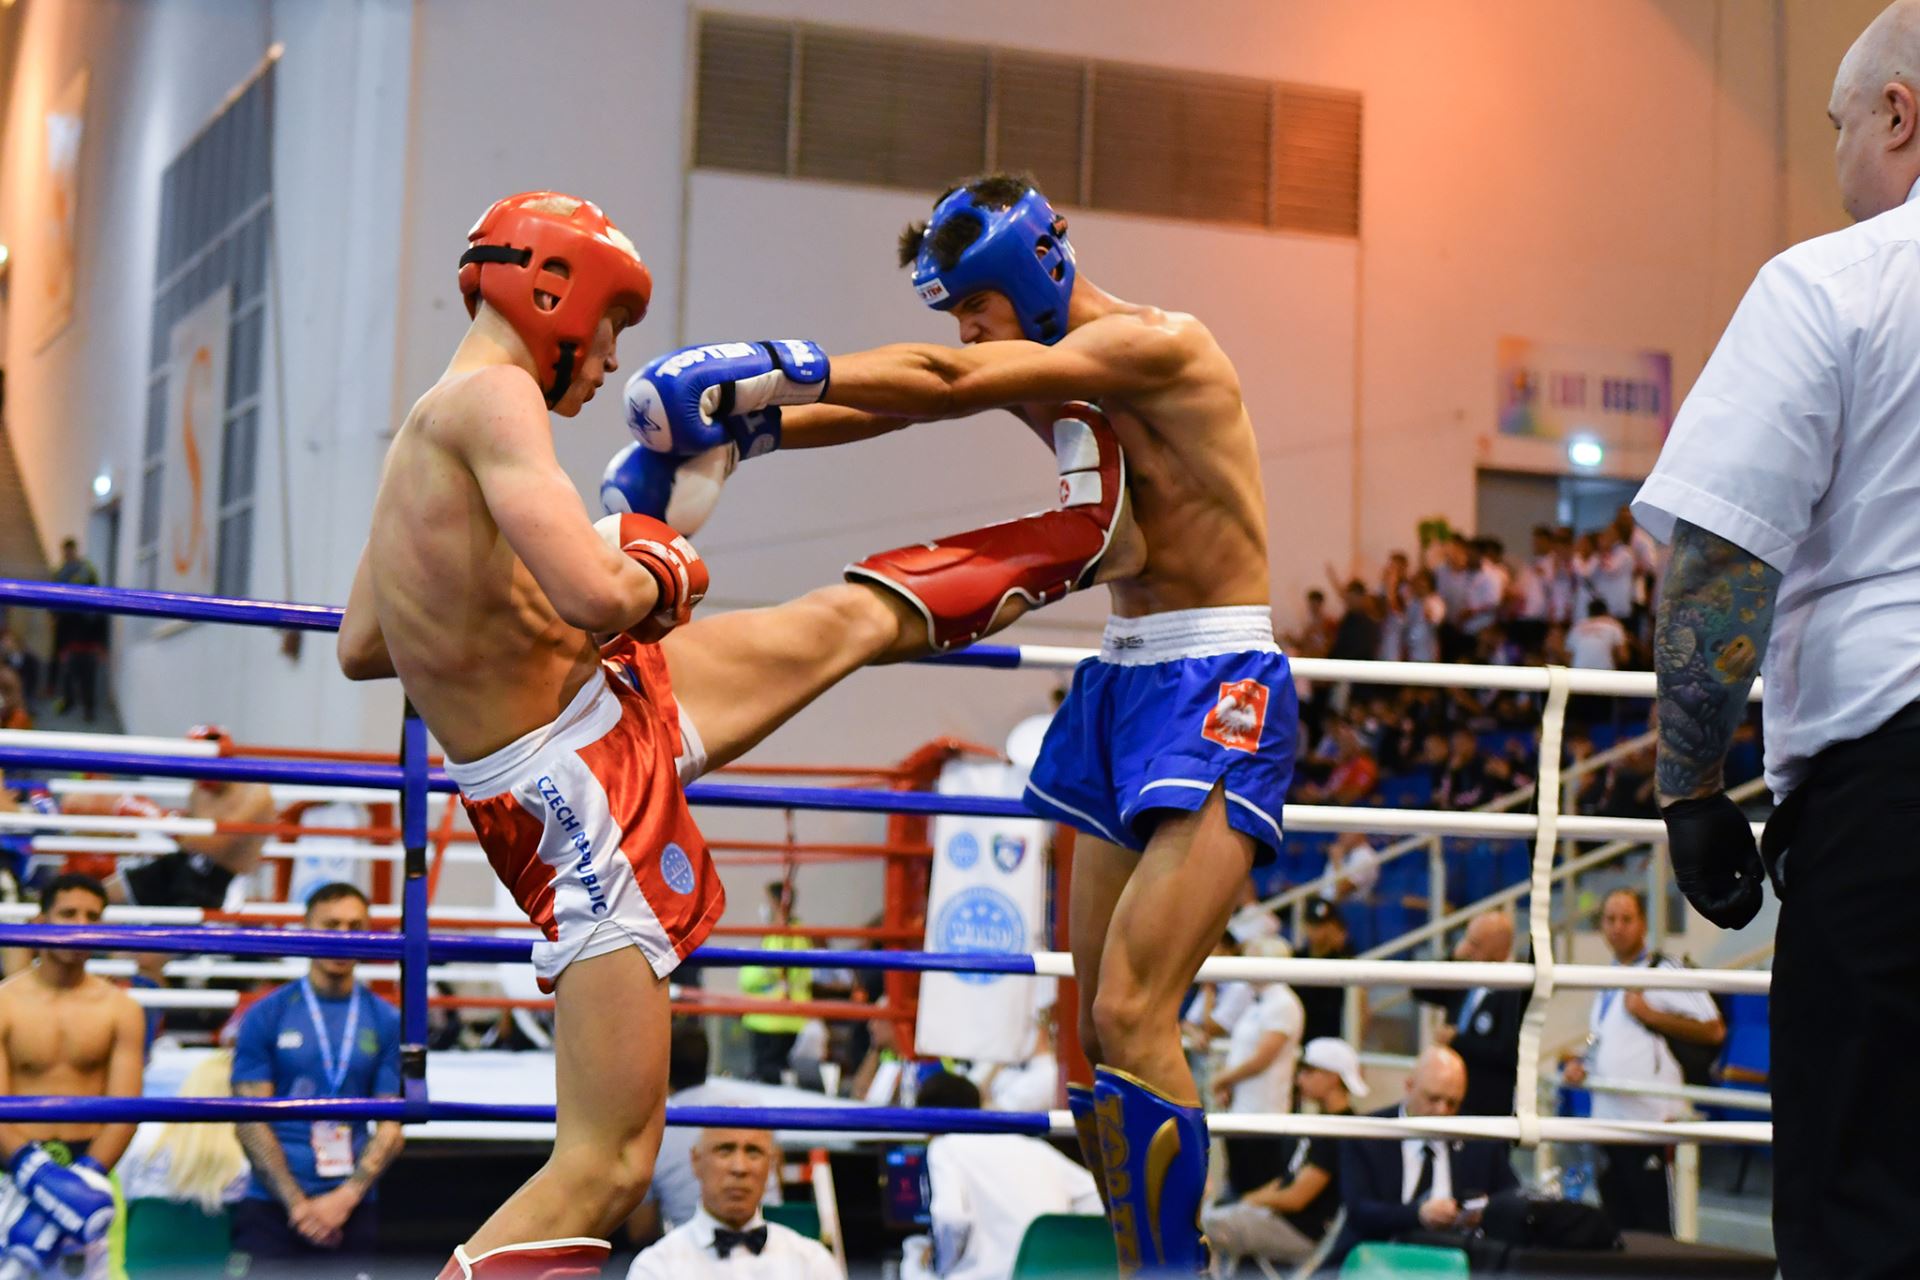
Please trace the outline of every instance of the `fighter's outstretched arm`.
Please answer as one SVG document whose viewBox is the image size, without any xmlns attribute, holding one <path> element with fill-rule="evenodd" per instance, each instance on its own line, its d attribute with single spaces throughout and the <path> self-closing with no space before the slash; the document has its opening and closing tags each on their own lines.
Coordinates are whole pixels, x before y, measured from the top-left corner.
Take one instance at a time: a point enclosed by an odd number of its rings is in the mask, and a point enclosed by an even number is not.
<svg viewBox="0 0 1920 1280">
<path fill-rule="evenodd" d="M 916 419 L 903 416 L 877 414 L 836 404 L 817 404 L 789 406 L 783 411 L 780 444 L 783 449 L 819 448 L 853 443 L 883 435 L 915 424 Z"/>
<path fill-rule="evenodd" d="M 897 344 L 834 357 L 825 403 L 920 421 L 965 416 L 988 409 L 1041 401 L 1135 396 L 1161 390 L 1179 377 L 1196 353 L 1191 336 L 1172 327 L 1097 321 L 1076 330 L 1052 346 L 1021 340 L 986 342 L 959 348 L 930 344 Z"/>
</svg>

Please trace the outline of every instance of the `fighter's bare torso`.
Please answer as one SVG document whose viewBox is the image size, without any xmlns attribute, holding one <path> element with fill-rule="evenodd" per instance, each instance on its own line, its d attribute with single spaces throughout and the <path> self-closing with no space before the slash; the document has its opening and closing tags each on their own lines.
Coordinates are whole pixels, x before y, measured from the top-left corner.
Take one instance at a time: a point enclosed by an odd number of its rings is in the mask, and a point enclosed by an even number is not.
<svg viewBox="0 0 1920 1280">
<path fill-rule="evenodd" d="M 94 1098 L 108 1094 L 109 1070 L 117 1032 L 124 1034 L 132 1000 L 106 979 L 87 975 L 74 987 L 54 987 L 31 968 L 0 983 L 0 1053 L 4 1053 L 8 1074 L 8 1093 Z M 21 1136 L 32 1140 L 87 1141 L 94 1137 L 102 1126 L 82 1123 L 22 1124 L 16 1127 Z M 138 1009 L 131 1010 L 134 1021 L 139 1022 Z"/>
<path fill-rule="evenodd" d="M 1131 306 L 1080 327 L 1064 341 L 1094 342 L 1096 348 L 1129 343 L 1127 328 L 1148 327 L 1174 339 L 1186 354 L 1179 374 L 1156 391 L 1124 397 L 1109 394 L 1098 398 L 1126 450 L 1132 518 L 1145 545 L 1144 566 L 1116 580 L 1103 574 L 1117 616 L 1137 616 L 1192 608 L 1268 604 L 1269 590 L 1264 495 L 1255 435 L 1241 397 L 1237 372 L 1209 333 L 1193 316 Z M 1045 410 L 1032 405 L 1021 416 L 1038 421 Z"/>
<path fill-rule="evenodd" d="M 393 665 L 410 699 L 442 746 L 457 760 L 475 760 L 551 721 L 599 665 L 592 637 L 565 622 L 500 532 L 467 459 L 474 435 L 487 430 L 492 398 L 506 389 L 502 380 L 527 376 L 508 367 L 449 374 L 416 403 L 390 445 L 375 505 L 366 559 L 374 609 Z"/>
</svg>

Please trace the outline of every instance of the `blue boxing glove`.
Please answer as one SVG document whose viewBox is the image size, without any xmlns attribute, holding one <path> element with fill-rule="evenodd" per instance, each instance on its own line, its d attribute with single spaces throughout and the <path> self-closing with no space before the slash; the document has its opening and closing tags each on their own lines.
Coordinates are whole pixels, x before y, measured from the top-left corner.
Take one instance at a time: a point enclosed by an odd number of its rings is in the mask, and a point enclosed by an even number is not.
<svg viewBox="0 0 1920 1280">
<path fill-rule="evenodd" d="M 725 442 L 693 456 L 656 452 L 636 442 L 628 445 L 613 457 L 605 471 L 600 491 L 603 508 L 608 514 L 640 513 L 662 520 L 683 535 L 694 535 L 704 524 L 717 503 L 721 488 L 741 459 L 762 456 L 779 448 L 781 411 L 774 409 L 722 419 L 716 424 L 725 431 Z"/>
<path fill-rule="evenodd" d="M 21 1147 L 8 1167 L 14 1184 L 29 1197 L 33 1207 L 46 1215 L 64 1233 L 89 1245 L 106 1234 L 114 1216 L 113 1191 L 103 1169 L 95 1162 L 84 1158 L 67 1167 L 57 1163 L 37 1141 Z"/>
<path fill-rule="evenodd" d="M 39 1277 L 53 1270 L 66 1249 L 66 1236 L 54 1222 L 23 1196 L 10 1197 L 11 1203 L 4 1225 L 4 1237 L 0 1241 L 0 1260 L 11 1266 L 0 1274 Z"/>
<path fill-rule="evenodd" d="M 828 356 L 817 344 L 802 340 L 722 343 L 688 347 L 647 363 L 628 382 L 625 395 L 629 429 L 644 447 L 660 452 L 690 457 L 729 442 L 726 419 L 779 406 L 815 403 L 826 394 L 830 371 Z"/>
</svg>

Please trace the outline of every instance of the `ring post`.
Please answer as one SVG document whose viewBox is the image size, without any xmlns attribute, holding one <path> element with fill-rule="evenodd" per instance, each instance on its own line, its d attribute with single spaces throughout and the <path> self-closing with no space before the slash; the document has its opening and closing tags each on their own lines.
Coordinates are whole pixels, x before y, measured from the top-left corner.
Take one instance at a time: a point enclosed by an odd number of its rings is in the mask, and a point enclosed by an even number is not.
<svg viewBox="0 0 1920 1280">
<path fill-rule="evenodd" d="M 401 1064 L 404 1095 L 410 1113 L 417 1109 L 424 1120 L 427 1105 L 426 1062 L 428 1031 L 429 936 L 426 843 L 428 782 L 428 758 L 425 725 L 409 701 L 405 706 L 400 751 L 401 773 L 401 823 L 404 854 L 404 875 L 402 893 L 402 1031 Z"/>
</svg>

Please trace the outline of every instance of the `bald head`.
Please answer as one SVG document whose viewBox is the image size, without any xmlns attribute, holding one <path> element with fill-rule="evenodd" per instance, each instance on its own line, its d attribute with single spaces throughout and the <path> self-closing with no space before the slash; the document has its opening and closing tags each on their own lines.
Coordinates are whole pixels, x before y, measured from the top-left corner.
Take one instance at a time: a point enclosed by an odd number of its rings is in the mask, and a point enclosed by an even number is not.
<svg viewBox="0 0 1920 1280">
<path fill-rule="evenodd" d="M 1407 1083 L 1407 1099 L 1406 1108 L 1408 1116 L 1443 1117 L 1457 1115 L 1463 1102 L 1467 1081 L 1467 1069 L 1459 1054 L 1449 1048 L 1437 1046 L 1428 1050 L 1417 1059 Z"/>
<path fill-rule="evenodd" d="M 1916 104 L 1920 99 L 1920 0 L 1895 0 L 1868 26 L 1841 61 L 1827 111 L 1837 131 L 1836 168 L 1844 208 L 1856 221 L 1872 217 L 1902 204 L 1920 173 L 1920 136 L 1916 132 Z"/>
<path fill-rule="evenodd" d="M 1488 911 L 1474 918 L 1468 925 L 1463 943 L 1458 953 L 1460 959 L 1482 962 L 1505 962 L 1512 956 L 1514 929 L 1512 917 L 1503 911 Z"/>
<path fill-rule="evenodd" d="M 702 1131 L 691 1152 L 692 1169 L 701 1188 L 703 1208 L 718 1221 L 735 1229 L 743 1228 L 758 1213 L 777 1151 L 771 1134 L 764 1130 L 711 1128 Z"/>
</svg>

